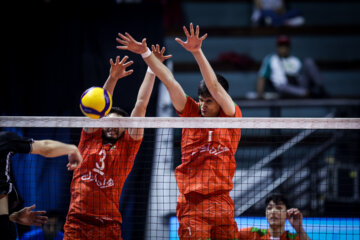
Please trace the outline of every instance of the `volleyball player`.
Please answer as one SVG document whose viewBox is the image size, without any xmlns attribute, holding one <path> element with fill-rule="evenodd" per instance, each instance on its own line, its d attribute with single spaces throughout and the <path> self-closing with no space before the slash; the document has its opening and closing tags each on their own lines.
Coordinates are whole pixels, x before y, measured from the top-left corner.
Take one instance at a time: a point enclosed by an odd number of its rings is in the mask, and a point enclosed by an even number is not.
<svg viewBox="0 0 360 240">
<path fill-rule="evenodd" d="M 265 202 L 266 206 L 265 213 L 266 211 L 266 218 L 269 224 L 269 229 L 261 229 L 254 227 L 244 228 L 239 230 L 239 240 L 246 240 L 250 239 L 257 240 L 265 239 L 282 240 L 292 239 L 297 240 L 311 240 L 308 236 L 303 227 L 303 216 L 301 212 L 296 208 L 288 209 L 288 204 L 287 200 L 283 195 L 279 194 L 275 194 L 268 197 Z M 291 233 L 285 230 L 285 224 L 287 218 L 291 225 L 296 231 L 296 233 Z"/>
<path fill-rule="evenodd" d="M 12 171 L 11 162 L 12 157 L 17 153 L 24 153 L 39 154 L 45 157 L 57 157 L 63 155 L 69 155 L 69 162 L 67 165 L 68 170 L 73 170 L 81 164 L 82 158 L 79 151 L 75 145 L 67 144 L 52 140 L 34 140 L 30 138 L 22 137 L 12 132 L 6 132 L 2 131 L 0 134 L 0 227 L 1 239 L 16 239 L 16 228 L 12 222 L 24 225 L 34 225 L 39 226 L 47 222 L 47 217 L 42 215 L 46 213 L 45 211 L 32 211 L 35 207 L 35 205 L 30 206 L 17 211 L 15 210 L 22 204 L 22 200 L 15 187 L 15 182 Z"/>
<path fill-rule="evenodd" d="M 85 239 L 121 239 L 121 229 L 122 217 L 119 211 L 119 203 L 123 186 L 133 166 L 135 158 L 143 138 L 144 129 L 138 128 L 131 129 L 109 128 L 98 129 L 84 128 L 82 132 L 80 141 L 79 148 L 84 159 L 82 166 L 74 172 L 71 187 L 71 201 L 66 222 L 64 227 L 66 240 Z M 155 75 L 148 69 L 140 88 L 135 106 L 132 111 L 131 117 L 144 117 L 153 87 L 155 79 Z M 134 70 L 126 70 L 133 62 L 131 61 L 127 62 L 128 58 L 126 55 L 121 61 L 119 56 L 115 60 L 115 64 L 111 58 L 110 63 L 110 74 L 103 87 L 108 90 L 112 95 L 117 82 L 120 79 L 131 74 Z M 107 117 L 111 118 L 116 117 L 126 117 L 129 115 L 125 111 L 119 108 L 113 107 Z M 162 61 L 171 57 L 163 55 L 165 50 L 153 47 L 154 52 Z"/>
<path fill-rule="evenodd" d="M 233 187 L 233 178 L 236 167 L 234 155 L 240 140 L 240 129 L 213 129 L 183 129 L 181 146 L 182 156 L 182 164 L 176 168 L 175 175 L 180 193 L 177 204 L 177 215 L 179 222 L 179 239 L 236 239 L 238 230 L 234 217 L 234 204 L 229 194 Z M 184 31 L 187 38 L 186 43 L 178 38 L 175 40 L 194 56 L 199 66 L 203 78 L 198 89 L 199 103 L 186 94 L 169 69 L 156 58 L 147 47 L 146 38 L 141 43 L 134 40 L 130 34 L 118 34 L 117 42 L 121 44 L 117 49 L 128 50 L 142 55 L 143 59 L 165 85 L 169 92 L 174 107 L 180 117 L 242 117 L 241 111 L 227 92 L 228 86 L 226 79 L 214 72 L 201 49 L 202 42 L 207 35 L 199 36 L 199 26 L 194 30 L 193 24 L 190 24 L 190 34 L 185 26 Z"/>
</svg>

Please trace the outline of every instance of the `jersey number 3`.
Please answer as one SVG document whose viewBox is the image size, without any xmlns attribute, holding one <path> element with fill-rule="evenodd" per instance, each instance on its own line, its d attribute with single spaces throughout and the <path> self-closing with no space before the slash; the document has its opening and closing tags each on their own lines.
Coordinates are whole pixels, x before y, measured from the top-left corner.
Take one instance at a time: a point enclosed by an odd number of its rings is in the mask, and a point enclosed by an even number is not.
<svg viewBox="0 0 360 240">
<path fill-rule="evenodd" d="M 106 152 L 105 150 L 101 150 L 99 154 L 101 157 L 99 161 L 100 162 L 96 162 L 96 168 L 93 168 L 93 171 L 99 173 L 100 175 L 104 175 L 104 172 L 103 171 L 105 167 L 105 161 L 104 161 L 106 157 Z"/>
</svg>

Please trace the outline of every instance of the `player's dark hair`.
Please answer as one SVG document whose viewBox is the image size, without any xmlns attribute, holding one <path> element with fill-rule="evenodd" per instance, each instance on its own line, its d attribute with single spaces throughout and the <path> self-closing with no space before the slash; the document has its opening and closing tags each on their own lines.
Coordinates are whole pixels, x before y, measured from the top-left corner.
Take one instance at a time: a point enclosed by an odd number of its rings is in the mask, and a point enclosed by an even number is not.
<svg viewBox="0 0 360 240">
<path fill-rule="evenodd" d="M 207 97 L 211 97 L 211 95 L 208 89 L 204 80 L 202 80 L 198 88 L 198 96 Z M 216 73 L 216 76 L 218 81 L 224 89 L 228 92 L 229 88 L 229 85 L 227 80 L 221 75 Z"/>
<path fill-rule="evenodd" d="M 129 115 L 124 109 L 117 107 L 112 107 L 109 113 L 110 115 L 110 113 L 114 113 L 122 116 L 123 117 L 129 117 Z"/>
<path fill-rule="evenodd" d="M 288 209 L 289 205 L 288 200 L 281 194 L 272 194 L 274 195 L 270 195 L 265 201 L 266 206 L 272 201 L 276 204 L 284 204 Z"/>
</svg>

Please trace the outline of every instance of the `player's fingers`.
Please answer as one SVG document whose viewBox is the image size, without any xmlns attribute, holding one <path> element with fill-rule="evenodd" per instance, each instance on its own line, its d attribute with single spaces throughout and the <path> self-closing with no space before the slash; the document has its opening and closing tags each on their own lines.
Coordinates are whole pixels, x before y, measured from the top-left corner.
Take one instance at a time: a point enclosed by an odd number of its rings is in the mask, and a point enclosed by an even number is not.
<svg viewBox="0 0 360 240">
<path fill-rule="evenodd" d="M 165 61 L 166 60 L 172 57 L 172 55 L 170 54 L 165 56 L 164 57 Z"/>
<path fill-rule="evenodd" d="M 193 23 L 190 23 L 190 33 L 192 37 L 194 34 L 194 30 Z"/>
<path fill-rule="evenodd" d="M 27 210 L 31 210 L 30 211 L 34 209 L 35 209 L 36 205 L 37 204 L 33 204 L 32 206 L 27 207 Z"/>
<path fill-rule="evenodd" d="M 43 215 L 46 214 L 46 211 L 42 210 L 40 211 L 34 211 L 33 213 L 37 215 Z M 39 217 L 40 217 L 41 216 L 39 216 Z"/>
<path fill-rule="evenodd" d="M 128 38 L 122 34 L 120 33 L 118 33 L 118 36 L 122 38 L 124 40 L 128 42 L 129 40 L 129 38 Z"/>
<path fill-rule="evenodd" d="M 206 38 L 208 34 L 207 33 L 203 35 L 200 39 L 201 40 L 207 39 Z"/>
<path fill-rule="evenodd" d="M 183 25 L 183 29 L 186 36 L 188 39 L 190 36 L 190 35 L 186 27 L 184 26 Z"/>
<path fill-rule="evenodd" d="M 129 70 L 125 72 L 125 76 L 128 76 L 132 74 L 133 72 L 132 68 L 131 70 Z"/>
<path fill-rule="evenodd" d="M 156 50 L 154 45 L 151 45 L 152 52 L 155 52 Z"/>
<path fill-rule="evenodd" d="M 116 64 L 119 64 L 120 58 L 120 56 L 117 56 L 116 59 Z"/>
<path fill-rule="evenodd" d="M 127 50 L 128 48 L 128 46 L 116 46 L 117 49 L 123 50 Z"/>
<path fill-rule="evenodd" d="M 160 51 L 161 55 L 163 55 L 166 49 L 164 48 L 166 47 L 162 47 L 161 52 Z"/>
<path fill-rule="evenodd" d="M 114 65 L 113 59 L 111 57 L 110 59 L 110 64 L 111 66 Z"/>
<path fill-rule="evenodd" d="M 156 44 L 156 51 L 159 52 L 160 52 L 160 48 L 159 44 Z"/>
<path fill-rule="evenodd" d="M 179 38 L 175 38 L 175 41 L 179 43 L 180 45 L 184 46 L 185 43 L 180 39 Z"/>
<path fill-rule="evenodd" d="M 195 33 L 196 37 L 199 37 L 199 24 L 198 26 L 197 24 Z"/>
<path fill-rule="evenodd" d="M 126 62 L 124 65 L 125 69 L 126 68 L 133 64 L 135 62 L 132 61 L 128 61 L 130 62 Z"/>
<path fill-rule="evenodd" d="M 130 41 L 135 42 L 137 42 L 130 34 L 126 32 L 125 34 L 127 38 L 128 37 L 129 40 L 130 38 Z"/>
<path fill-rule="evenodd" d="M 127 60 L 129 57 L 127 55 L 123 57 L 120 62 L 118 62 L 116 63 L 123 64 L 127 61 Z"/>
<path fill-rule="evenodd" d="M 143 46 L 147 46 L 146 39 L 147 38 L 143 38 L 142 43 Z"/>
<path fill-rule="evenodd" d="M 116 38 L 116 41 L 121 44 L 124 45 L 128 45 L 128 42 L 120 39 L 118 38 Z"/>
</svg>

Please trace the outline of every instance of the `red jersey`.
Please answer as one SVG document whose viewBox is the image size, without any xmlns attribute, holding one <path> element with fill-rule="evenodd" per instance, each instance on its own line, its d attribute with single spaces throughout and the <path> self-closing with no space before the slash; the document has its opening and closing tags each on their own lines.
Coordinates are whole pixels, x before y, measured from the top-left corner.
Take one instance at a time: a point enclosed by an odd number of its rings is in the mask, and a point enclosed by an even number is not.
<svg viewBox="0 0 360 240">
<path fill-rule="evenodd" d="M 230 191 L 233 187 L 233 178 L 236 168 L 236 163 L 234 155 L 237 149 L 241 134 L 241 129 L 222 129 L 218 128 L 196 129 L 186 128 L 182 130 L 181 150 L 182 154 L 182 164 L 177 167 L 175 171 L 175 175 L 180 193 L 185 194 L 192 192 L 199 193 L 205 195 L 221 191 Z M 187 101 L 184 109 L 180 116 L 183 117 L 201 117 L 200 107 L 199 103 L 195 102 L 191 97 L 187 97 Z M 241 109 L 235 104 L 235 117 L 242 117 Z M 221 109 L 218 117 L 229 117 Z"/>
<path fill-rule="evenodd" d="M 239 230 L 239 234 L 238 239 L 241 240 L 270 240 L 272 239 L 268 229 L 261 229 L 254 227 L 250 227 L 248 228 L 244 228 Z M 300 240 L 300 236 L 295 233 L 291 233 L 287 231 L 286 231 L 281 235 L 280 240 Z"/>
<path fill-rule="evenodd" d="M 135 158 L 140 146 L 142 140 L 133 140 L 126 129 L 123 135 L 115 144 L 103 144 L 102 133 L 102 128 L 93 133 L 88 133 L 82 131 L 79 147 L 83 160 L 81 166 L 74 171 L 71 186 L 71 201 L 68 214 L 68 217 L 74 217 L 102 223 L 110 221 L 116 221 L 122 224 L 122 217 L 119 211 L 119 201 L 124 183 L 133 166 Z"/>
</svg>

